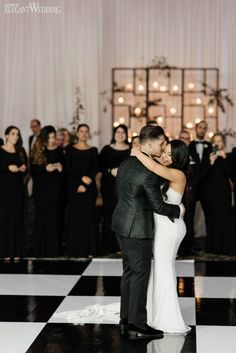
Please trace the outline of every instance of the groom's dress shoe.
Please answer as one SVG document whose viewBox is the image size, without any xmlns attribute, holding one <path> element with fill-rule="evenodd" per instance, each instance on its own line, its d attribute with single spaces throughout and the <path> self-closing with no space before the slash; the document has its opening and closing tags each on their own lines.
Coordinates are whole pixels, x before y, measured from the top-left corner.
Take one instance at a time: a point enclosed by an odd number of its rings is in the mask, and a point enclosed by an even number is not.
<svg viewBox="0 0 236 353">
<path fill-rule="evenodd" d="M 133 325 L 135 324 L 130 324 L 128 325 L 127 338 L 131 339 L 136 339 L 155 338 L 163 338 L 163 331 L 154 329 L 149 326 L 146 324 L 141 324 Z"/>
</svg>

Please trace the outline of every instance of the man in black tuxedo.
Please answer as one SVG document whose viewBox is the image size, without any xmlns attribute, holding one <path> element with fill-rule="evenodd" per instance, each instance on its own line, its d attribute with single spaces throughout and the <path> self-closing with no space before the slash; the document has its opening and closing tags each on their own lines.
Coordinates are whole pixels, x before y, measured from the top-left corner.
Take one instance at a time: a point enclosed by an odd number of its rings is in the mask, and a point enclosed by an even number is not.
<svg viewBox="0 0 236 353">
<path fill-rule="evenodd" d="M 32 119 L 30 123 L 30 127 L 33 133 L 29 138 L 29 152 L 30 152 L 36 140 L 36 139 L 40 132 L 41 128 L 41 124 L 39 120 L 35 118 L 33 119 Z"/>
<path fill-rule="evenodd" d="M 206 121 L 201 121 L 195 125 L 196 139 L 190 142 L 189 147 L 190 164 L 189 166 L 187 178 L 187 197 L 185 205 L 186 209 L 185 219 L 187 231 L 185 238 L 185 255 L 194 255 L 194 219 L 196 206 L 196 202 L 200 201 L 203 210 L 206 218 L 206 205 L 204 189 L 205 190 L 204 184 L 208 174 L 210 167 L 210 155 L 212 151 L 212 145 L 204 139 L 207 132 L 208 127 Z"/>
<path fill-rule="evenodd" d="M 147 314 L 146 309 L 147 289 L 150 272 L 150 268 L 152 255 L 152 243 L 154 235 L 154 225 L 153 212 L 168 216 L 172 220 L 179 217 L 183 211 L 182 206 L 166 204 L 163 200 L 160 187 L 163 181 L 160 177 L 150 171 L 142 165 L 136 157 L 131 157 L 122 162 L 118 169 L 117 180 L 117 187 L 118 201 L 113 214 L 112 223 L 112 228 L 116 235 L 123 254 L 123 273 L 121 281 L 121 324 L 127 324 L 125 332 L 129 338 L 135 338 L 153 336 L 160 336 L 164 332 L 153 329 L 147 325 Z M 157 126 L 148 125 L 143 127 L 140 133 L 141 151 L 151 157 L 160 157 L 165 140 L 163 128 Z"/>
</svg>

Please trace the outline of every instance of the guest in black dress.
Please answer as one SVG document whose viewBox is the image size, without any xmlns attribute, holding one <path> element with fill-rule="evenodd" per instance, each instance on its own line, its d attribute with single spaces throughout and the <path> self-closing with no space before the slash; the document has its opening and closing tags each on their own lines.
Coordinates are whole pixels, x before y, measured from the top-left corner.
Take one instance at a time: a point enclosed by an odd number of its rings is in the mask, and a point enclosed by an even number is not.
<svg viewBox="0 0 236 353">
<path fill-rule="evenodd" d="M 39 257 L 54 257 L 59 255 L 60 223 L 60 205 L 59 205 L 61 186 L 61 178 L 63 154 L 62 149 L 56 146 L 56 132 L 53 126 L 45 126 L 41 131 L 33 147 L 31 154 L 31 171 L 33 179 L 33 191 L 35 203 L 36 216 L 35 233 L 35 254 Z"/>
<path fill-rule="evenodd" d="M 96 254 L 96 224 L 95 205 L 97 193 L 95 178 L 98 171 L 98 152 L 97 148 L 89 146 L 87 142 L 89 135 L 89 128 L 87 124 L 80 124 L 77 129 L 77 143 L 71 146 L 67 147 L 66 151 L 65 160 L 66 169 L 69 177 L 68 186 L 68 203 L 69 207 L 68 214 L 68 255 L 76 257 L 86 257 Z"/>
<path fill-rule="evenodd" d="M 24 217 L 24 200 L 25 194 L 24 189 L 23 178 L 27 168 L 27 159 L 25 151 L 22 146 L 22 141 L 19 129 L 13 126 L 9 126 L 5 131 L 6 143 L 0 147 L 0 257 L 4 257 L 7 261 L 13 258 L 17 259 L 25 255 L 26 247 L 25 240 Z"/>
<path fill-rule="evenodd" d="M 217 152 L 213 147 L 213 151 L 210 156 L 211 167 L 207 176 L 204 187 L 204 190 L 206 198 L 206 224 L 207 228 L 206 247 L 207 252 L 219 254 L 228 254 L 235 251 L 232 247 L 233 243 L 233 224 L 232 209 L 231 188 L 229 179 L 231 172 L 230 160 L 224 149 L 225 147 L 224 138 L 221 133 L 216 133 L 213 137 L 213 146 L 217 147 Z"/>
<path fill-rule="evenodd" d="M 115 184 L 117 172 L 119 166 L 125 159 L 129 157 L 130 153 L 130 146 L 128 142 L 128 131 L 127 126 L 122 124 L 115 128 L 114 128 L 112 140 L 110 145 L 106 145 L 102 150 L 100 154 L 100 172 L 102 173 L 101 180 L 101 191 L 103 202 L 103 224 L 104 248 L 105 252 L 116 252 L 120 251 L 120 249 L 116 237 L 114 233 L 111 229 L 111 223 L 112 215 L 116 204 L 115 191 Z"/>
</svg>

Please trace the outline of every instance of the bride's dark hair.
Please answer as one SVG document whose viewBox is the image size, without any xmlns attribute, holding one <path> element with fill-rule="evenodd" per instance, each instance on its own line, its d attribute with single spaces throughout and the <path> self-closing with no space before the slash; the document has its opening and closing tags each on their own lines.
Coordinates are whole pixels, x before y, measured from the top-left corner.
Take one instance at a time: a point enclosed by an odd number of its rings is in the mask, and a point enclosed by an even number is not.
<svg viewBox="0 0 236 353">
<path fill-rule="evenodd" d="M 187 145 L 182 141 L 177 139 L 169 142 L 171 146 L 171 152 L 172 164 L 168 166 L 171 168 L 177 169 L 181 171 L 186 175 L 189 163 L 189 154 Z M 163 186 L 162 193 L 163 195 L 166 199 L 166 193 L 169 187 L 169 181 L 165 181 L 164 188 Z"/>
</svg>

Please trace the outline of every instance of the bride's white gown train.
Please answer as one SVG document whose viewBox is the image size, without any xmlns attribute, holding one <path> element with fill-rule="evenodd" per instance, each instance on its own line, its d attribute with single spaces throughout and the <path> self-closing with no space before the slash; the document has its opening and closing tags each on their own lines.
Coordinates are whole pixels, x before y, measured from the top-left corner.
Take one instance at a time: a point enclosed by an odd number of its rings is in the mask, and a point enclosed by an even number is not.
<svg viewBox="0 0 236 353">
<path fill-rule="evenodd" d="M 154 239 L 153 250 L 154 260 L 152 266 L 148 288 L 147 303 L 147 312 L 149 325 L 155 328 L 162 330 L 167 333 L 184 333 L 189 331 L 191 328 L 185 325 L 180 309 L 177 293 L 176 285 L 175 262 L 177 251 L 181 242 L 185 235 L 186 231 L 185 222 L 181 219 L 175 219 L 174 223 L 170 221 L 168 217 L 154 214 L 155 226 L 156 230 Z M 87 322 L 100 323 L 106 322 L 109 323 L 119 323 L 119 313 L 120 303 L 113 303 L 108 305 L 103 305 L 97 304 L 89 306 L 81 310 L 68 311 L 54 314 L 54 318 L 59 318 L 65 320 L 70 323 L 77 324 L 83 324 Z M 167 198 L 166 202 L 173 204 L 181 204 L 182 195 L 171 188 L 167 190 Z"/>
</svg>

